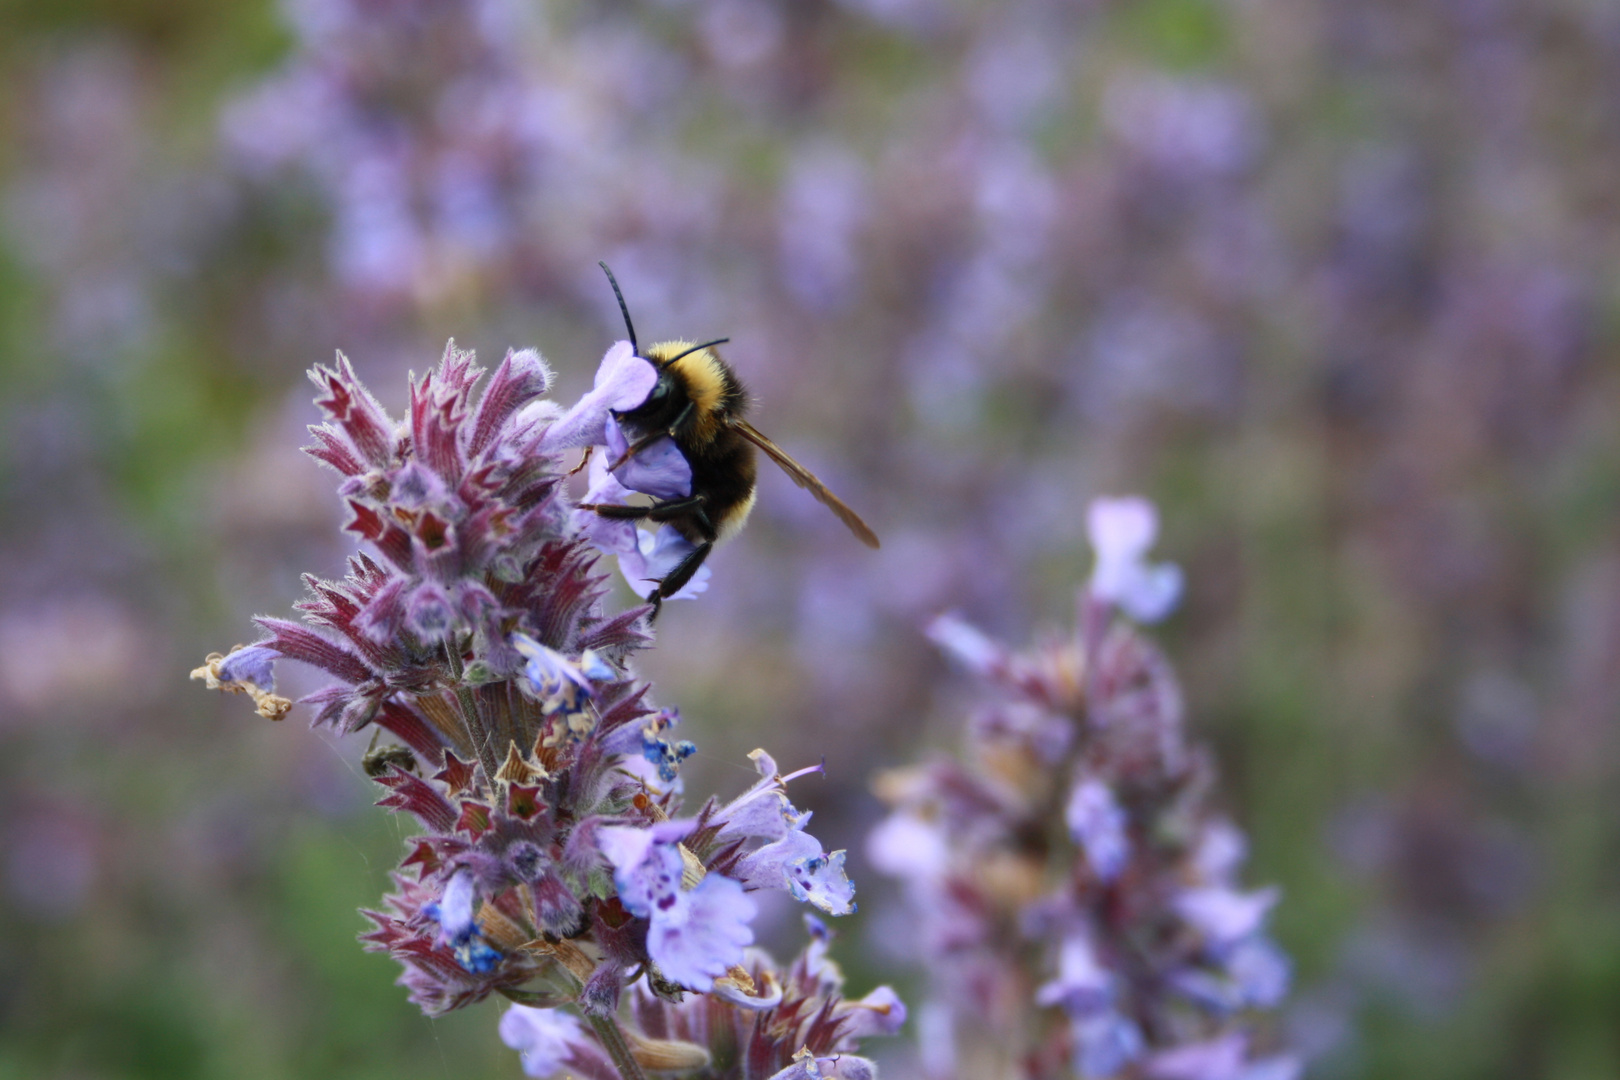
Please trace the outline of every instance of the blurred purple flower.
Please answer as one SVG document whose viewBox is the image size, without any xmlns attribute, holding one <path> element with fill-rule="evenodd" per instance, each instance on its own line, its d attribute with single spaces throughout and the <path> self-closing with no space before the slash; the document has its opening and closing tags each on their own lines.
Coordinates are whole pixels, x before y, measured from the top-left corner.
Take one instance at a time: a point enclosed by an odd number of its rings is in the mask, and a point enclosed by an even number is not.
<svg viewBox="0 0 1620 1080">
<path fill-rule="evenodd" d="M 1140 619 L 1168 610 L 1161 570 L 1143 562 L 1155 529 L 1154 508 L 1143 499 L 1094 502 L 1089 521 L 1099 554 L 1092 590 L 1081 593 L 1078 629 L 1014 653 L 954 616 L 935 620 L 928 633 L 976 676 L 991 696 L 970 719 L 963 753 L 880 775 L 875 788 L 894 810 L 870 835 L 868 850 L 876 867 L 901 879 L 939 1010 L 929 1029 L 949 1032 L 955 1048 L 927 1047 L 931 1078 L 1003 1073 L 1032 1080 L 1137 1075 L 1155 1055 L 1239 1031 L 1238 1015 L 1276 1007 L 1288 990 L 1289 961 L 1264 932 L 1278 890 L 1240 891 L 1236 878 L 1245 850 L 1242 834 L 1211 807 L 1212 778 L 1207 757 L 1184 743 L 1177 686 L 1165 660 L 1117 610 Z"/>
<path fill-rule="evenodd" d="M 1092 596 L 1116 605 L 1129 616 L 1141 622 L 1156 622 L 1170 613 L 1181 593 L 1182 581 L 1180 568 L 1172 564 L 1151 565 L 1145 560 L 1158 532 L 1157 512 L 1151 503 L 1139 497 L 1095 498 L 1087 509 L 1087 528 L 1097 558 L 1090 585 Z"/>
<path fill-rule="evenodd" d="M 498 1033 L 506 1045 L 520 1052 L 524 1075 L 544 1080 L 572 1066 L 586 1075 L 600 1075 L 589 1070 L 590 1063 L 607 1069 L 612 1067 L 591 1042 L 579 1020 L 565 1011 L 555 1008 L 535 1008 L 515 1003 L 501 1016 Z"/>
<path fill-rule="evenodd" d="M 1093 778 L 1084 778 L 1075 784 L 1065 811 L 1065 821 L 1072 837 L 1084 850 L 1093 872 L 1105 883 L 1114 880 L 1124 868 L 1130 856 L 1130 842 L 1126 831 L 1127 817 L 1107 785 Z"/>
</svg>

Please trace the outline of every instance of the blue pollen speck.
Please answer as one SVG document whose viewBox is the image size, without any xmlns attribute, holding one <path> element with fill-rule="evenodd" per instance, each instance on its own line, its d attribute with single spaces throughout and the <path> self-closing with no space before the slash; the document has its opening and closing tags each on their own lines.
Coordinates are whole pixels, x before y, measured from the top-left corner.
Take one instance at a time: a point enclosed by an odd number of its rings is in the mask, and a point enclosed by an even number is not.
<svg viewBox="0 0 1620 1080">
<path fill-rule="evenodd" d="M 454 949 L 454 955 L 463 968 L 471 973 L 484 974 L 493 970 L 500 961 L 500 953 L 488 945 L 478 935 L 473 935 L 465 942 L 457 945 Z"/>
<path fill-rule="evenodd" d="M 659 738 L 643 738 L 643 756 L 651 763 L 657 766 L 659 778 L 666 783 L 675 781 L 680 763 L 697 751 L 695 744 L 688 740 L 681 740 L 672 745 L 666 740 Z"/>
</svg>

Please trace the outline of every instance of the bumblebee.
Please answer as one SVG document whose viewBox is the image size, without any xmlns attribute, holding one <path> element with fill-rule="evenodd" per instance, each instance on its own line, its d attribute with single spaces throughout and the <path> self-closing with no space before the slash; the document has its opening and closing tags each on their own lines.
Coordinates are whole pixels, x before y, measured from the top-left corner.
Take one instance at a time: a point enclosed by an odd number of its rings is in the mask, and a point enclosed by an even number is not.
<svg viewBox="0 0 1620 1080">
<path fill-rule="evenodd" d="M 663 578 L 650 598 L 656 607 L 680 590 L 694 575 L 717 544 L 735 535 L 746 522 L 756 499 L 757 451 L 761 451 L 832 512 L 867 546 L 877 548 L 880 541 L 867 524 L 816 477 L 742 417 L 750 402 L 746 388 L 714 348 L 729 341 L 726 337 L 696 345 L 685 341 L 661 342 L 641 352 L 622 292 L 610 269 L 602 263 L 621 309 L 632 350 L 658 370 L 657 382 L 641 405 L 613 413 L 630 443 L 612 469 L 664 437 L 672 439 L 692 471 L 690 495 L 641 506 L 590 504 L 581 507 L 610 518 L 668 523 L 695 548 Z"/>
</svg>

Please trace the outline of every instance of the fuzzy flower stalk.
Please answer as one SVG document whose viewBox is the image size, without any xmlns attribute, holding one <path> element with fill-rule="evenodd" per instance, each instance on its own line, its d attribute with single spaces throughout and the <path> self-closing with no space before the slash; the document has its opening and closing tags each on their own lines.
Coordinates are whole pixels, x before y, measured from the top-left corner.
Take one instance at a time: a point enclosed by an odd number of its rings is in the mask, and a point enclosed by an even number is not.
<svg viewBox="0 0 1620 1080">
<path fill-rule="evenodd" d="M 500 994 L 514 1002 L 499 1026 L 529 1075 L 638 1080 L 648 1071 L 700 1080 L 800 1080 L 872 1077 L 872 1064 L 854 1053 L 862 1036 L 897 1031 L 906 1010 L 889 989 L 846 1000 L 819 921 L 802 956 L 784 968 L 753 947 L 754 892 L 779 889 L 833 916 L 854 910 L 843 851 L 826 852 L 786 793 L 789 780 L 763 750 L 752 755 L 760 779 L 726 803 L 712 797 L 683 817 L 679 765 L 696 748 L 671 736 L 676 710 L 655 708 L 628 663 L 652 639 L 647 606 L 607 613 L 602 555 L 618 554 L 621 572 L 643 589 L 683 555 L 662 538 L 620 534 L 635 527 L 577 509 L 567 490 L 568 458 L 608 440 L 614 412 L 644 399 L 655 374 L 624 342 L 609 352 L 592 391 L 567 411 L 543 400 L 551 375 L 534 351 L 512 352 L 476 393 L 484 372 L 451 343 L 437 369 L 412 383 L 408 419 L 396 425 L 361 384 L 346 360 L 312 371 L 325 417 L 308 452 L 340 474 L 350 531 L 366 544 L 341 582 L 307 577 L 302 622 L 260 617 L 263 639 L 209 660 L 193 674 L 211 687 L 248 694 L 261 715 L 279 720 L 294 704 L 275 694 L 273 664 L 297 659 L 334 680 L 301 701 L 318 725 L 348 736 L 372 728 L 398 741 L 367 753 L 366 770 L 385 791 L 379 804 L 419 823 L 363 943 L 400 961 L 409 998 L 432 1016 Z M 616 474 L 593 473 L 591 499 L 629 497 L 650 470 L 661 490 L 690 483 L 690 470 L 652 446 L 653 462 L 630 460 Z"/>
<path fill-rule="evenodd" d="M 919 1023 L 925 1072 L 933 1080 L 1012 1076 L 1032 1080 L 1295 1080 L 1302 1066 L 1292 1055 L 1265 1051 L 1264 1013 L 1282 1003 L 1291 968 L 1264 925 L 1279 891 L 1241 886 L 1245 836 L 1213 807 L 1216 774 L 1210 755 L 1185 739 L 1180 689 L 1164 656 L 1130 621 L 1159 619 L 1171 610 L 1182 586 L 1179 568 L 1146 561 L 1157 526 L 1152 504 L 1133 498 L 1097 500 L 1088 515 L 1097 568 L 1080 596 L 1078 629 L 1019 653 L 1007 649 L 957 617 L 943 616 L 929 628 L 932 639 L 984 685 L 986 701 L 970 716 L 962 754 L 883 774 L 877 789 L 894 810 L 868 840 L 873 865 L 903 881 L 932 991 Z"/>
</svg>

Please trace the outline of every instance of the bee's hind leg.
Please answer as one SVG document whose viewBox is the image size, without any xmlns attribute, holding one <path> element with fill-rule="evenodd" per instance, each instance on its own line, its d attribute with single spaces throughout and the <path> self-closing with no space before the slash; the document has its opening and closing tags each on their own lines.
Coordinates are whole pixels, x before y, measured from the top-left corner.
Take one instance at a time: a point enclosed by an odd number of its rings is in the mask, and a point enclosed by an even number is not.
<svg viewBox="0 0 1620 1080">
<path fill-rule="evenodd" d="M 659 582 L 659 586 L 655 593 L 658 602 L 675 594 L 688 583 L 702 565 L 712 550 L 713 542 L 705 542 L 698 545 Z"/>
<path fill-rule="evenodd" d="M 661 523 L 692 514 L 706 524 L 708 519 L 701 509 L 706 500 L 702 494 L 682 498 L 666 500 L 649 505 L 601 504 L 586 503 L 578 505 L 578 509 L 592 511 L 603 517 L 618 520 L 649 520 Z"/>
</svg>

